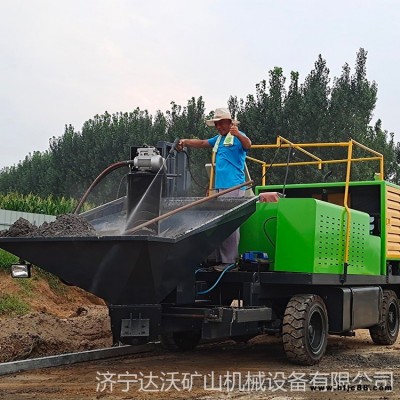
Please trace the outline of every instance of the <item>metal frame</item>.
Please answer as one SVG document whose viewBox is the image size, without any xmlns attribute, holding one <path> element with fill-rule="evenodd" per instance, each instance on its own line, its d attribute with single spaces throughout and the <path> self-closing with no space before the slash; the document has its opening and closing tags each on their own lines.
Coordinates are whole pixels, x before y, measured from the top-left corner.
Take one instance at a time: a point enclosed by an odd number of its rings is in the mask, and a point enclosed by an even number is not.
<svg viewBox="0 0 400 400">
<path fill-rule="evenodd" d="M 345 249 L 343 263 L 343 276 L 346 277 L 348 264 L 350 235 L 351 215 L 348 205 L 348 191 L 350 180 L 352 162 L 365 161 L 379 161 L 380 168 L 379 177 L 380 181 L 384 179 L 384 158 L 382 154 L 371 149 L 366 146 L 359 143 L 352 139 L 348 142 L 326 143 L 304 143 L 296 144 L 278 135 L 276 144 L 262 145 L 252 145 L 251 148 L 256 149 L 265 149 L 292 148 L 298 150 L 313 159 L 313 161 L 278 163 L 272 163 L 269 167 L 284 167 L 310 165 L 316 165 L 320 170 L 324 164 L 346 163 L 346 175 L 344 201 L 343 205 L 347 216 L 345 242 Z M 343 147 L 347 148 L 347 159 L 324 160 L 304 149 L 317 147 Z M 353 145 L 357 146 L 373 155 L 374 156 L 366 157 L 353 158 Z M 262 164 L 262 185 L 265 186 L 266 182 L 266 172 L 267 162 L 251 157 L 247 156 L 247 159 Z"/>
</svg>

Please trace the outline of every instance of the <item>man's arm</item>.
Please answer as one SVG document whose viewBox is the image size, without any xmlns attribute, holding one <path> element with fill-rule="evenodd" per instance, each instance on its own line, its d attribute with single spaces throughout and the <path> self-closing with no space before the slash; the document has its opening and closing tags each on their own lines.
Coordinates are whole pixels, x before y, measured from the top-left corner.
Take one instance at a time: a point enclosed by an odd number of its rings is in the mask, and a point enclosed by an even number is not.
<svg viewBox="0 0 400 400">
<path fill-rule="evenodd" d="M 181 151 L 184 147 L 203 148 L 207 148 L 211 147 L 211 146 L 208 141 L 209 140 L 193 139 L 180 139 L 177 146 L 177 150 Z"/>
<path fill-rule="evenodd" d="M 236 125 L 232 125 L 230 132 L 232 135 L 237 137 L 241 143 L 243 148 L 246 150 L 250 149 L 252 143 L 250 139 L 246 136 L 240 133 Z"/>
</svg>

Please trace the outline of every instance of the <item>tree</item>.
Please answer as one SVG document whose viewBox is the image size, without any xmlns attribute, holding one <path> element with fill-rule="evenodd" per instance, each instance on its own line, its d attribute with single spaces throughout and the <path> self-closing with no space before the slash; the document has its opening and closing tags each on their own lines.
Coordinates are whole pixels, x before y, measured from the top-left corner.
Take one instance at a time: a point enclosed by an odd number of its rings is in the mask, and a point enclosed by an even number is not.
<svg viewBox="0 0 400 400">
<path fill-rule="evenodd" d="M 352 138 L 383 154 L 385 158 L 385 176 L 393 182 L 400 183 L 400 144 L 394 142 L 394 134 L 383 129 L 381 120 L 370 126 L 377 99 L 377 83 L 368 81 L 366 68 L 367 52 L 362 48 L 357 52 L 354 74 L 348 63 L 344 64 L 340 76 L 333 79 L 332 88 L 326 61 L 319 55 L 312 70 L 301 84 L 298 72 L 292 71 L 287 89 L 282 68 L 276 67 L 269 71 L 268 78 L 255 85 L 255 92 L 242 99 L 232 96 L 228 99 L 227 105 L 233 116 L 240 120 L 240 129 L 248 134 L 254 144 L 275 143 L 278 134 L 294 142 L 330 142 L 347 141 Z M 115 162 L 130 159 L 130 146 L 155 145 L 161 140 L 172 141 L 182 137 L 205 139 L 216 133 L 206 127 L 204 120 L 212 117 L 213 113 L 206 114 L 204 99 L 191 97 L 185 107 L 171 101 L 171 108 L 165 112 L 157 111 L 154 117 L 145 110 L 136 108 L 129 112 L 104 113 L 86 121 L 79 133 L 70 125 L 66 125 L 63 135 L 50 140 L 49 150 L 30 154 L 16 166 L 4 168 L 0 171 L 0 192 L 16 191 L 22 193 L 33 193 L 42 196 L 71 196 L 79 199 L 100 172 Z M 290 168 L 288 175 L 284 168 L 273 168 L 267 171 L 267 183 L 319 181 L 328 168 L 318 172 L 317 167 Z M 211 160 L 210 152 L 205 151 L 189 150 L 190 168 L 195 183 L 194 194 L 204 194 L 208 179 L 203 165 Z M 262 150 L 251 149 L 249 155 L 269 163 L 310 160 L 307 156 L 292 149 Z M 101 182 L 93 197 L 98 202 L 116 197 L 127 170 L 123 169 L 114 172 Z M 354 163 L 352 170 L 352 179 L 371 179 L 378 166 L 372 163 Z M 317 155 L 324 159 L 342 158 L 346 156 L 343 149 L 319 150 Z M 330 180 L 343 180 L 345 168 L 343 164 L 328 167 L 333 172 Z M 251 174 L 257 184 L 261 183 L 260 165 L 248 162 Z M 355 156 L 365 156 L 364 150 L 355 149 Z"/>
</svg>

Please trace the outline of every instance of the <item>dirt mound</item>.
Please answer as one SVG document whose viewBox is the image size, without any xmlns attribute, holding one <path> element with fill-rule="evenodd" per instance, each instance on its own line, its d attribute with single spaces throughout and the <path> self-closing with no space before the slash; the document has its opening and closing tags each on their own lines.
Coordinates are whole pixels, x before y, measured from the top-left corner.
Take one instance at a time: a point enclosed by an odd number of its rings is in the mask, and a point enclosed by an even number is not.
<svg viewBox="0 0 400 400">
<path fill-rule="evenodd" d="M 9 275 L 0 271 L 0 301 L 11 297 L 15 304 L 21 304 L 32 312 L 26 315 L 14 317 L 10 315 L 0 315 L 0 362 L 4 362 L 26 358 L 108 347 L 112 344 L 112 338 L 108 310 L 103 300 L 76 287 L 64 285 L 55 277 L 38 269 L 31 279 L 20 281 L 11 279 Z M 43 223 L 39 228 L 21 217 L 7 230 L 0 232 L 1 237 L 65 237 L 92 236 L 96 235 L 95 229 L 82 216 L 71 214 L 59 215 L 52 223 Z"/>
<path fill-rule="evenodd" d="M 107 307 L 93 305 L 78 308 L 70 318 L 62 318 L 42 312 L 35 312 L 27 315 L 9 319 L 0 320 L 0 362 L 4 362 L 28 358 L 101 348 L 112 346 L 112 340 L 108 315 Z"/>
<path fill-rule="evenodd" d="M 0 301 L 5 297 L 11 297 L 27 305 L 30 312 L 22 316 L 0 314 L 0 362 L 10 361 L 20 359 L 107 347 L 112 344 L 112 337 L 108 313 L 108 309 L 103 300 L 77 287 L 64 285 L 57 278 L 35 268 L 31 280 L 20 280 L 12 279 L 9 274 L 4 271 L 0 271 Z"/>
<path fill-rule="evenodd" d="M 4 230 L 0 231 L 0 237 L 11 237 L 28 236 L 34 233 L 38 228 L 38 227 L 32 224 L 27 220 L 23 218 L 19 218 L 14 224 L 12 224 L 8 230 Z"/>
<path fill-rule="evenodd" d="M 72 214 L 64 214 L 56 217 L 56 220 L 50 223 L 45 222 L 39 227 L 32 224 L 27 220 L 23 218 L 19 218 L 9 229 L 0 232 L 0 237 L 67 237 L 94 236 L 96 235 L 96 231 L 90 223 L 84 218 L 78 215 Z"/>
</svg>

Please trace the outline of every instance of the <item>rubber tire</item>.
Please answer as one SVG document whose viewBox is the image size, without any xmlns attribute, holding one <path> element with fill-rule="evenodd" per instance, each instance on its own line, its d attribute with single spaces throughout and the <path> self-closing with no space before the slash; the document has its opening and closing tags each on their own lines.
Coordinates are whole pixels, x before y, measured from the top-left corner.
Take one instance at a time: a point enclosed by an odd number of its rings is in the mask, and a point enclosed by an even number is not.
<svg viewBox="0 0 400 400">
<path fill-rule="evenodd" d="M 283 345 L 287 357 L 292 363 L 303 365 L 313 365 L 318 363 L 322 358 L 326 351 L 328 330 L 328 316 L 326 307 L 322 299 L 317 295 L 311 294 L 295 295 L 291 298 L 286 307 L 283 319 L 282 333 Z"/>
<path fill-rule="evenodd" d="M 197 346 L 200 341 L 201 337 L 201 331 L 184 331 L 182 332 L 176 332 L 164 334 L 161 335 L 161 343 L 163 347 L 171 351 L 178 352 L 183 352 L 192 350 Z"/>
<path fill-rule="evenodd" d="M 396 293 L 391 290 L 383 290 L 382 311 L 382 322 L 379 324 L 369 328 L 371 338 L 375 344 L 384 345 L 391 345 L 395 343 L 397 339 L 399 332 L 399 322 L 400 316 L 398 299 Z"/>
</svg>

